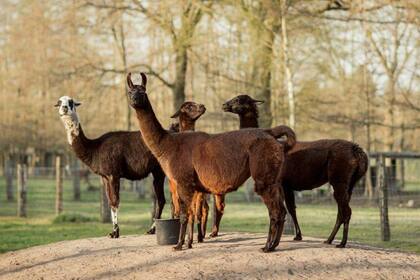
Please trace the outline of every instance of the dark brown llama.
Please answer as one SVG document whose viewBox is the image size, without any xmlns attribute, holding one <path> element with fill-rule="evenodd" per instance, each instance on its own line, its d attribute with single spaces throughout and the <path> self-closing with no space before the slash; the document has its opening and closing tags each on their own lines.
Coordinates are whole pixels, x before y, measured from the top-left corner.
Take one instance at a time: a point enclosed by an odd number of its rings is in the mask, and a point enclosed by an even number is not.
<svg viewBox="0 0 420 280">
<path fill-rule="evenodd" d="M 302 236 L 296 214 L 295 198 L 293 191 L 311 190 L 320 186 L 326 183 L 330 183 L 334 190 L 334 197 L 338 206 L 338 211 L 336 223 L 332 232 L 326 242 L 331 244 L 342 223 L 344 226 L 343 235 L 341 243 L 337 247 L 344 248 L 347 242 L 349 225 L 351 214 L 351 209 L 349 204 L 353 188 L 359 179 L 365 174 L 367 167 L 367 156 L 363 150 L 356 144 L 348 141 L 337 139 L 331 140 L 325 139 L 315 141 L 303 142 L 298 141 L 294 147 L 287 152 L 282 174 L 282 183 L 285 195 L 287 208 L 294 222 L 296 235 L 294 240 L 301 240 Z M 258 126 L 258 110 L 255 104 L 262 101 L 257 101 L 246 95 L 240 95 L 223 104 L 223 111 L 236 113 L 240 117 L 241 129 L 243 124 L 250 124 Z M 217 215 L 220 222 L 223 211 L 218 211 Z"/>
<path fill-rule="evenodd" d="M 247 95 L 241 95 L 229 101 L 233 104 L 229 105 L 227 103 L 223 104 L 223 111 L 228 111 L 224 109 L 228 106 L 232 107 L 239 116 L 240 124 L 240 129 L 249 128 L 258 128 L 258 119 L 254 116 L 258 116 L 258 110 L 256 105 L 264 102 L 262 101 L 256 100 Z M 225 206 L 225 195 L 214 195 L 213 206 L 213 222 L 212 231 L 209 237 L 214 237 L 218 236 L 220 224 L 221 219 L 223 215 Z"/>
<path fill-rule="evenodd" d="M 286 126 L 280 126 L 270 129 L 247 129 L 211 135 L 203 132 L 195 132 L 169 133 L 163 129 L 156 117 L 148 98 L 146 91 L 147 77 L 142 72 L 142 85 L 134 85 L 131 80 L 131 73 L 127 77 L 128 89 L 127 93 L 131 106 L 135 109 L 141 133 L 146 144 L 158 160 L 167 176 L 177 184 L 177 189 L 180 200 L 180 234 L 178 244 L 173 248 L 180 251 L 184 243 L 187 226 L 189 224 L 189 234 L 188 247 L 191 248 L 193 235 L 193 222 L 192 203 L 194 194 L 198 191 L 216 194 L 224 194 L 236 190 L 251 175 L 255 182 L 255 191 L 261 196 L 269 211 L 270 223 L 267 241 L 263 251 L 268 252 L 273 250 L 278 246 L 282 232 L 286 210 L 283 204 L 283 193 L 279 171 L 283 163 L 284 149 L 295 142 L 294 132 Z M 280 146 L 276 139 L 287 134 L 288 140 L 286 144 Z"/>
<path fill-rule="evenodd" d="M 165 176 L 158 162 L 149 150 L 143 141 L 139 131 L 130 132 L 126 131 L 109 132 L 95 139 L 88 139 L 83 132 L 75 107 L 81 105 L 68 96 L 64 96 L 60 98 L 55 106 L 58 107 L 60 117 L 66 129 L 68 141 L 77 157 L 91 169 L 95 173 L 101 176 L 102 181 L 105 188 L 111 210 L 111 214 L 113 225 L 113 231 L 108 235 L 112 238 L 119 238 L 119 228 L 117 219 L 117 215 L 120 199 L 119 195 L 120 185 L 120 178 L 125 178 L 131 180 L 140 180 L 147 177 L 151 172 L 154 178 L 153 182 L 154 202 L 155 207 L 153 215 L 154 218 L 160 218 L 165 203 L 164 190 L 164 180 Z M 154 222 L 148 232 L 152 235 L 155 231 Z"/>
<path fill-rule="evenodd" d="M 177 129 L 178 132 L 195 131 L 195 122 L 205 113 L 206 109 L 204 105 L 189 101 L 183 103 L 179 109 L 171 118 L 175 118 L 179 120 L 177 124 L 172 124 L 173 130 Z M 206 197 L 206 194 L 200 192 L 195 195 L 193 203 L 193 213 L 195 213 L 195 217 L 197 222 L 197 227 L 201 229 L 198 232 L 198 242 L 203 242 L 204 237 L 206 232 L 206 228 L 209 208 Z M 176 187 L 175 181 L 169 180 L 169 188 L 171 192 L 172 198 L 172 217 L 179 217 L 179 199 Z"/>
</svg>

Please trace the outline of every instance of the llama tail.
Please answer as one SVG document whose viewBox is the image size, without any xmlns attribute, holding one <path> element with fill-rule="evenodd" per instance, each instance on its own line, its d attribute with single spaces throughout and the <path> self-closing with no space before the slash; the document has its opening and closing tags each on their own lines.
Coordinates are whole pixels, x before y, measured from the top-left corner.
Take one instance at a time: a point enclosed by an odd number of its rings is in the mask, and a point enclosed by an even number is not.
<svg viewBox="0 0 420 280">
<path fill-rule="evenodd" d="M 354 186 L 360 178 L 362 178 L 365 174 L 367 170 L 368 166 L 368 157 L 361 147 L 356 144 L 353 144 L 352 151 L 355 158 L 357 162 L 357 166 L 355 170 L 351 179 L 351 182 L 349 192 L 351 193 Z"/>
<path fill-rule="evenodd" d="M 269 129 L 264 129 L 265 132 L 271 135 L 275 138 L 277 139 L 283 136 L 287 136 L 287 140 L 284 142 L 286 151 L 291 149 L 296 143 L 296 134 L 290 127 L 282 125 L 281 126 L 277 126 Z"/>
</svg>

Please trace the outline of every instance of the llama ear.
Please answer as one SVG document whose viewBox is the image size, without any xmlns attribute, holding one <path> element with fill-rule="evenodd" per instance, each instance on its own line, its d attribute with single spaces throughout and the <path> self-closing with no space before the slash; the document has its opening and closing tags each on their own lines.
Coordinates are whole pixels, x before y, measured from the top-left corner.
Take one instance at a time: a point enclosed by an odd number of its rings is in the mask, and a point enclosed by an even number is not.
<svg viewBox="0 0 420 280">
<path fill-rule="evenodd" d="M 262 100 L 258 100 L 251 98 L 253 102 L 253 103 L 260 104 L 261 104 L 265 102 Z"/>
<path fill-rule="evenodd" d="M 54 106 L 55 107 L 59 107 L 61 105 L 61 101 L 60 100 L 58 101 L 57 102 Z"/>
<path fill-rule="evenodd" d="M 74 106 L 77 107 L 81 105 L 81 103 L 79 102 L 74 102 Z"/>
<path fill-rule="evenodd" d="M 129 88 L 132 89 L 134 88 L 134 85 L 131 79 L 131 73 L 128 73 L 127 78 L 127 83 Z"/>
<path fill-rule="evenodd" d="M 181 109 L 178 110 L 178 111 L 171 116 L 171 118 L 175 118 L 179 117 L 180 113 L 181 113 Z"/>
<path fill-rule="evenodd" d="M 141 85 L 146 88 L 147 82 L 147 78 L 145 74 L 146 73 L 141 72 L 140 74 L 142 79 L 142 83 Z"/>
</svg>

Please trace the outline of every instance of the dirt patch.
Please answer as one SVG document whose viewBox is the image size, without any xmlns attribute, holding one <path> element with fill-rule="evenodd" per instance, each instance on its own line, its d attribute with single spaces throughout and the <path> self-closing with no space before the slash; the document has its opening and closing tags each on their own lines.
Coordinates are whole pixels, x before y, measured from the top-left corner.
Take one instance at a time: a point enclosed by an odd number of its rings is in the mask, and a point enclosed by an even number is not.
<svg viewBox="0 0 420 280">
<path fill-rule="evenodd" d="M 350 243 L 347 249 L 338 249 L 333 246 L 323 244 L 320 239 L 307 238 L 303 241 L 297 242 L 286 236 L 279 245 L 277 251 L 268 254 L 260 253 L 259 248 L 263 246 L 266 237 L 262 234 L 234 233 L 227 233 L 215 239 L 207 239 L 205 243 L 195 244 L 193 249 L 174 253 L 171 246 L 156 246 L 156 236 L 124 236 L 119 239 L 97 238 L 69 241 L 34 247 L 0 255 L 0 279 L 108 279 L 112 278 L 137 279 L 420 279 L 420 255 L 404 253 L 374 248 Z"/>
</svg>

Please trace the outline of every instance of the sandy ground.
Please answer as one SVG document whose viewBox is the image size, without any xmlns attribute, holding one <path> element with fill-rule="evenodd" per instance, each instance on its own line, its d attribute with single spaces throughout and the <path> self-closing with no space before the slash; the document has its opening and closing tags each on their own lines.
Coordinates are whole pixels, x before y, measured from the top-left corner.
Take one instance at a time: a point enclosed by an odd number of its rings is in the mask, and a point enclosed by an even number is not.
<svg viewBox="0 0 420 280">
<path fill-rule="evenodd" d="M 420 279 L 420 255 L 404 253 L 374 248 L 350 243 L 349 248 L 340 249 L 324 244 L 319 239 L 309 238 L 299 242 L 292 241 L 291 237 L 284 237 L 277 250 L 268 254 L 258 251 L 265 241 L 265 234 L 226 233 L 215 239 L 207 239 L 205 243 L 195 244 L 193 249 L 176 252 L 171 251 L 172 246 L 156 246 L 156 236 L 124 236 L 119 239 L 97 238 L 60 242 L 21 250 L 0 255 L 0 279 L 108 279 L 112 278 L 135 279 Z"/>
</svg>

